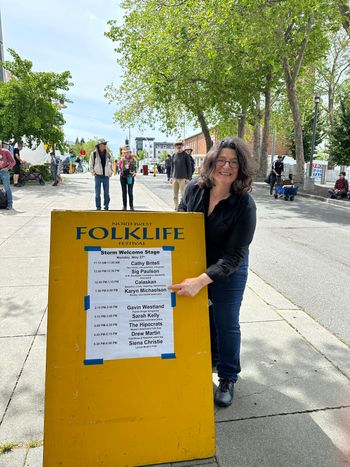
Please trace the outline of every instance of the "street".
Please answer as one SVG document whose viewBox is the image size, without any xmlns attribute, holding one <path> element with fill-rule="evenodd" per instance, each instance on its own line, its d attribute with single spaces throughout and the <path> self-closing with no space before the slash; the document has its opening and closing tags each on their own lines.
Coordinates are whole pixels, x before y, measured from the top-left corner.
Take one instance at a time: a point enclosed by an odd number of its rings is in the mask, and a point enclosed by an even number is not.
<svg viewBox="0 0 350 467">
<path fill-rule="evenodd" d="M 349 285 L 350 271 L 350 209 L 342 208 L 299 196 L 292 202 L 274 198 L 269 196 L 267 185 L 256 185 L 252 193 L 257 205 L 258 215 L 257 229 L 251 249 L 250 267 L 255 273 L 345 342 L 350 346 L 350 289 Z M 169 206 L 173 206 L 171 184 L 166 182 L 164 175 L 144 177 L 139 176 L 136 183 L 145 183 L 154 193 L 165 201 Z"/>
<path fill-rule="evenodd" d="M 233 458 L 236 465 L 253 466 L 342 465 L 349 461 L 350 406 L 349 379 L 350 372 L 349 357 L 350 348 L 318 323 L 329 316 L 324 312 L 332 308 L 332 302 L 337 303 L 337 310 L 328 321 L 335 330 L 347 338 L 349 326 L 346 316 L 345 262 L 338 244 L 346 249 L 345 229 L 349 221 L 348 211 L 300 198 L 291 203 L 268 198 L 267 187 L 258 185 L 253 193 L 258 205 L 258 227 L 251 253 L 251 270 L 241 310 L 242 344 L 242 369 L 235 393 L 235 402 L 230 408 L 215 410 L 216 440 L 216 456 L 202 461 L 195 461 L 195 465 L 231 467 Z M 42 467 L 46 348 L 47 304 L 51 211 L 57 209 L 91 211 L 91 215 L 102 221 L 107 214 L 95 212 L 94 180 L 88 173 L 63 176 L 63 183 L 57 186 L 32 184 L 14 190 L 14 210 L 0 213 L 0 247 L 3 266 L 0 270 L 0 352 L 7 357 L 0 360 L 0 447 L 12 446 L 0 456 L 0 467 Z M 138 174 L 134 189 L 136 211 L 164 212 L 173 210 L 171 186 L 162 175 L 144 177 Z M 83 296 L 86 290 L 86 279 L 75 272 L 76 280 L 67 280 L 67 294 L 74 300 L 78 297 L 76 313 L 85 315 Z M 122 205 L 119 177 L 112 177 L 111 182 L 111 212 L 107 216 L 119 215 Z M 342 269 L 338 274 L 339 294 L 335 294 L 336 278 L 329 281 L 332 292 L 323 293 L 325 276 L 331 274 L 341 265 Z M 107 404 L 116 404 L 115 391 L 109 392 L 108 385 L 101 388 L 100 395 Z M 326 303 L 319 311 L 307 295 L 313 286 L 319 303 Z M 312 287 L 305 285 L 310 273 L 304 266 L 315 263 Z M 287 298 L 303 304 L 309 314 L 317 315 L 317 322 Z M 188 366 L 184 364 L 183 391 L 187 390 Z M 309 246 L 308 231 L 317 236 L 317 243 Z M 73 352 L 84 352 L 84 346 L 69 346 Z M 215 370 L 212 374 L 213 387 L 218 385 L 218 376 Z M 266 282 L 276 282 L 275 288 Z M 284 294 L 275 289 L 287 289 Z M 102 451 L 96 446 L 97 456 Z M 335 236 L 337 244 L 330 242 Z M 347 325 L 341 326 L 341 318 Z M 192 323 L 194 333 L 197 324 Z"/>
</svg>

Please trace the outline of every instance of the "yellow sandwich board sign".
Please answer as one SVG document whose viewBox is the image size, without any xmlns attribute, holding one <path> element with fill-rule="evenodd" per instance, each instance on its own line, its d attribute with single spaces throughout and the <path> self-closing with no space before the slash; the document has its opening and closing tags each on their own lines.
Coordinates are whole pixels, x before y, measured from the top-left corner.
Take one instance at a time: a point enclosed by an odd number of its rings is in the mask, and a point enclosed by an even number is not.
<svg viewBox="0 0 350 467">
<path fill-rule="evenodd" d="M 105 466 L 134 466 L 209 457 L 215 454 L 215 441 L 208 316 L 207 292 L 203 289 L 195 298 L 179 297 L 167 290 L 167 285 L 200 274 L 205 269 L 205 250 L 203 220 L 202 214 L 135 212 L 88 212 L 54 211 L 51 220 L 51 241 L 44 444 L 44 466 L 88 467 Z"/>
</svg>

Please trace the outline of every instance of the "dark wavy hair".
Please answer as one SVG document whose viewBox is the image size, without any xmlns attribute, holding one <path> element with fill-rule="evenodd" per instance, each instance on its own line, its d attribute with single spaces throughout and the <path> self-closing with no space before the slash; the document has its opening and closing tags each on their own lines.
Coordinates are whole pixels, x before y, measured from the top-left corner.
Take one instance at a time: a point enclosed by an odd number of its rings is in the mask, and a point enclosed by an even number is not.
<svg viewBox="0 0 350 467">
<path fill-rule="evenodd" d="M 227 137 L 212 147 L 206 156 L 203 163 L 197 184 L 202 188 L 210 188 L 214 186 L 214 175 L 216 167 L 216 161 L 218 158 L 222 149 L 227 148 L 233 149 L 236 153 L 239 165 L 238 174 L 237 179 L 232 184 L 231 191 L 241 194 L 242 193 L 251 191 L 252 179 L 251 154 L 247 145 L 241 138 Z"/>
</svg>

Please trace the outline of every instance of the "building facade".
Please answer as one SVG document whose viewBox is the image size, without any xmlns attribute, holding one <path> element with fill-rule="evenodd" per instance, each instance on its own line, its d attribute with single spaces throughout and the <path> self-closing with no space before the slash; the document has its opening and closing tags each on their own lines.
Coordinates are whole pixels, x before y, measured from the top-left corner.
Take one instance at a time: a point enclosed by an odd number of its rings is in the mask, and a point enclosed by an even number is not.
<svg viewBox="0 0 350 467">
<path fill-rule="evenodd" d="M 160 163 L 162 154 L 165 152 L 168 154 L 172 154 L 174 151 L 174 143 L 168 142 L 155 142 L 154 145 L 154 157 L 156 161 L 156 163 Z"/>
<path fill-rule="evenodd" d="M 200 132 L 185 139 L 185 146 L 190 146 L 193 150 L 192 155 L 195 161 L 195 166 L 197 170 L 202 164 L 205 156 L 207 152 L 205 138 L 202 132 Z M 275 145 L 275 149 L 274 154 L 276 158 L 279 155 L 288 155 L 290 151 L 288 145 L 286 141 L 276 141 Z M 248 136 L 246 142 L 252 154 L 253 152 L 253 142 Z M 268 154 L 271 154 L 272 150 L 272 137 L 270 137 L 268 145 Z M 216 143 L 215 136 L 212 135 L 212 140 L 214 145 Z"/>
</svg>

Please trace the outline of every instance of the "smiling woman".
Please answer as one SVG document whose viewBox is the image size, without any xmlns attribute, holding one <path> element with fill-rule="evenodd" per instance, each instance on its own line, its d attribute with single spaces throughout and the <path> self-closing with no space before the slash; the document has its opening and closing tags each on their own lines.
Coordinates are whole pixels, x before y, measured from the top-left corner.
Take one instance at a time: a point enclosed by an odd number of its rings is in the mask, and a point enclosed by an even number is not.
<svg viewBox="0 0 350 467">
<path fill-rule="evenodd" d="M 250 163 L 251 158 L 248 147 L 240 138 L 226 138 L 215 146 L 207 155 L 199 178 L 189 183 L 178 210 L 186 212 L 203 212 L 205 216 L 205 225 L 207 268 L 199 277 L 187 278 L 177 284 L 172 284 L 169 288 L 184 296 L 195 296 L 203 287 L 208 286 L 208 292 L 211 304 L 210 309 L 210 322 L 212 357 L 213 365 L 217 365 L 218 374 L 220 382 L 215 394 L 215 404 L 226 407 L 232 404 L 234 387 L 240 371 L 240 345 L 241 339 L 239 319 L 240 310 L 247 279 L 249 246 L 253 238 L 256 222 L 256 209 L 254 201 L 250 195 L 252 181 Z"/>
</svg>

